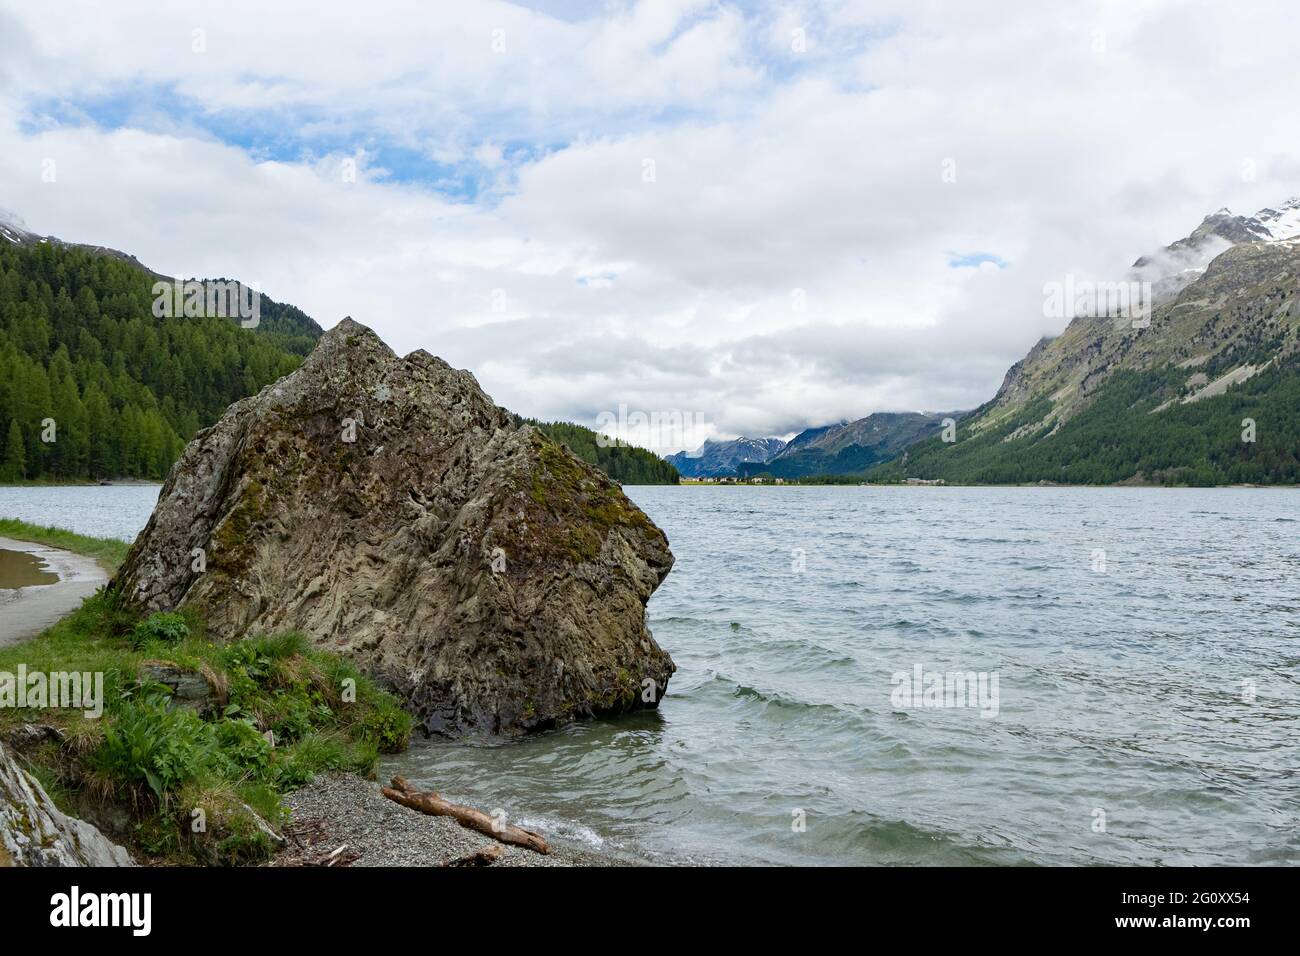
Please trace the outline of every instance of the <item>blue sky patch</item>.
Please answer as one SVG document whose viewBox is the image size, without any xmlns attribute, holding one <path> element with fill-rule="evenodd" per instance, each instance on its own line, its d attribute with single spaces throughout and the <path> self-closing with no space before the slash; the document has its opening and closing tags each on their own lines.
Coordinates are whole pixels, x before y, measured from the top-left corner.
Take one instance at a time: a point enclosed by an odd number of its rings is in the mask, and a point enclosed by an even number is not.
<svg viewBox="0 0 1300 956">
<path fill-rule="evenodd" d="M 978 268 L 985 263 L 992 263 L 1000 269 L 1006 269 L 1009 264 L 1006 260 L 994 253 L 976 251 L 962 254 L 948 253 L 949 259 L 948 264 L 950 268 Z"/>
</svg>

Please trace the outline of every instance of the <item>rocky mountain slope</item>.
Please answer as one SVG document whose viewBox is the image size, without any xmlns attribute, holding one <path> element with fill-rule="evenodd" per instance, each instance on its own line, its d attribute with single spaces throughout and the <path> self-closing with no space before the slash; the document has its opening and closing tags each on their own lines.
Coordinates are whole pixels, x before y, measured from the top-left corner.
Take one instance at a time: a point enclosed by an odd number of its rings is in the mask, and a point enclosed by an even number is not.
<svg viewBox="0 0 1300 956">
<path fill-rule="evenodd" d="M 152 277 L 160 279 L 170 278 L 154 272 L 149 269 L 134 256 L 112 248 L 97 245 L 67 242 L 54 236 L 48 236 L 28 231 L 18 220 L 0 213 L 0 241 L 15 246 L 27 248 L 35 248 L 45 245 L 79 250 L 100 256 L 117 260 L 132 265 Z"/>
<path fill-rule="evenodd" d="M 893 458 L 909 445 L 939 431 L 945 414 L 879 412 L 855 421 L 805 430 L 798 435 L 779 453 L 761 467 L 745 467 L 744 474 L 766 473 L 786 479 L 825 475 L 850 475 Z"/>
<path fill-rule="evenodd" d="M 1300 199 L 1242 218 L 1223 211 L 1208 217 L 1190 236 L 1134 263 L 1134 274 L 1158 287 L 1149 325 L 1102 315 L 1075 317 L 1059 337 L 1043 340 L 1009 370 L 994 399 L 962 420 L 956 444 L 926 442 L 909 449 L 906 458 L 873 472 L 873 478 L 938 477 L 962 481 L 1017 480 L 1225 482 L 1291 480 L 1298 448 L 1290 423 L 1298 409 L 1290 403 L 1300 344 Z M 1254 441 L 1242 440 L 1246 418 L 1256 422 Z"/>
<path fill-rule="evenodd" d="M 675 666 L 645 626 L 645 604 L 674 563 L 665 536 L 605 475 L 491 402 L 471 376 L 420 350 L 400 359 L 368 329 L 348 319 L 327 332 L 298 370 L 231 407 L 216 425 L 197 434 L 169 474 L 149 523 L 134 544 L 113 583 L 132 604 L 149 610 L 200 609 L 218 641 L 258 632 L 301 631 L 319 647 L 344 654 L 404 699 L 429 732 L 500 733 L 548 727 L 578 717 L 657 706 Z"/>
<path fill-rule="evenodd" d="M 684 477 L 693 478 L 735 476 L 739 466 L 746 463 L 764 463 L 780 452 L 787 444 L 780 438 L 742 438 L 726 441 L 706 440 L 702 446 L 693 452 L 680 452 L 665 458 Z"/>
</svg>

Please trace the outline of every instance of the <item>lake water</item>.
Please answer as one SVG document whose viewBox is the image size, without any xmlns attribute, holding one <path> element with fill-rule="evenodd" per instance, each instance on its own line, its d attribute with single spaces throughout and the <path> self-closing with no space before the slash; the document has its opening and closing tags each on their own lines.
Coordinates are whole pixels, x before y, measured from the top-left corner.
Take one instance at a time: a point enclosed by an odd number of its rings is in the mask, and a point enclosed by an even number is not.
<svg viewBox="0 0 1300 956">
<path fill-rule="evenodd" d="M 649 605 L 651 628 L 679 665 L 660 710 L 489 746 L 420 741 L 382 768 L 461 800 L 607 851 L 667 862 L 862 864 L 1293 864 L 1300 861 L 1300 495 L 1291 490 L 830 487 L 706 487 L 630 487 L 628 494 L 668 533 L 678 563 Z M 157 488 L 0 489 L 0 514 L 130 538 L 147 520 Z M 946 671 L 979 676 L 984 697 L 920 693 Z M 920 668 L 916 700 L 900 696 Z"/>
<path fill-rule="evenodd" d="M 0 486 L 0 518 L 16 518 L 30 523 L 65 528 L 87 536 L 132 540 L 148 521 L 161 488 L 160 484 L 124 484 L 105 486 Z"/>
</svg>

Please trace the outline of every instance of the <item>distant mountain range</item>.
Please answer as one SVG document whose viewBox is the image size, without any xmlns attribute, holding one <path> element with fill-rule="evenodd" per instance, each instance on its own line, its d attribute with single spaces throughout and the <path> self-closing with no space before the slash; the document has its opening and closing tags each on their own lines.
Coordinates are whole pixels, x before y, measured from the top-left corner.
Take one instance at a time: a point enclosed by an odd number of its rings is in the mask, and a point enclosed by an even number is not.
<svg viewBox="0 0 1300 956">
<path fill-rule="evenodd" d="M 778 438 L 740 438 L 728 441 L 708 441 L 694 452 L 682 452 L 666 458 L 685 477 L 702 478 L 772 476 L 787 479 L 836 474 L 853 474 L 894 457 L 910 444 L 939 431 L 946 414 L 909 413 L 876 413 L 858 420 L 807 429 L 787 443 Z"/>
<path fill-rule="evenodd" d="M 787 479 L 938 480 L 971 483 L 1027 482 L 1212 484 L 1300 483 L 1300 197 L 1245 217 L 1215 211 L 1187 236 L 1136 260 L 1126 279 L 1151 285 L 1150 309 L 1142 323 L 1108 314 L 1079 315 L 1056 338 L 1044 338 L 1010 369 L 994 398 L 970 413 L 876 413 L 855 421 L 804 430 L 787 444 L 779 438 L 736 439 L 669 456 L 665 467 L 642 449 L 603 449 L 590 429 L 553 423 L 539 426 L 623 482 L 676 481 L 676 471 L 688 477 L 771 475 Z M 156 476 L 164 472 L 182 443 L 229 403 L 292 369 L 322 333 L 319 325 L 295 307 L 261 297 L 261 322 L 253 338 L 229 334 L 218 319 L 169 324 L 150 315 L 151 284 L 165 278 L 119 250 L 64 241 L 0 221 L 0 478 Z M 40 442 L 36 426 L 51 406 L 72 426 L 54 451 Z M 944 417 L 958 418 L 956 442 L 945 442 L 939 435 Z"/>
<path fill-rule="evenodd" d="M 993 400 L 961 419 L 955 443 L 929 439 L 910 447 L 903 455 L 866 473 L 870 480 L 917 478 L 977 483 L 1027 482 L 1213 484 L 1236 483 L 1296 483 L 1300 478 L 1300 206 L 1299 198 L 1247 217 L 1222 210 L 1208 216 L 1189 236 L 1134 262 L 1132 277 L 1152 283 L 1154 305 L 1147 324 L 1100 314 L 1073 318 L 1059 337 L 1042 340 L 1010 369 Z"/>
<path fill-rule="evenodd" d="M 872 466 L 892 459 L 913 443 L 939 432 L 948 413 L 879 412 L 854 421 L 805 430 L 798 435 L 777 455 L 760 466 L 744 464 L 739 472 L 742 477 L 764 474 L 789 479 L 826 475 L 857 474 Z"/>
<path fill-rule="evenodd" d="M 779 453 L 787 444 L 780 438 L 739 438 L 728 441 L 706 440 L 702 446 L 693 452 L 684 451 L 666 457 L 667 461 L 675 467 L 682 477 L 693 478 L 735 476 L 740 465 L 766 462 Z"/>
<path fill-rule="evenodd" d="M 760 440 L 708 443 L 698 452 L 668 459 L 693 476 L 768 475 L 789 479 L 843 477 L 847 480 L 888 481 L 915 479 L 971 483 L 1021 483 L 1026 482 L 1211 484 L 1300 482 L 1300 201 L 1300 197 L 1245 217 L 1223 209 L 1209 215 L 1187 236 L 1135 260 L 1123 283 L 1151 284 L 1144 315 L 1118 315 L 1099 309 L 1072 319 L 1060 336 L 1042 339 L 1010 370 L 991 401 L 968 413 L 950 413 L 958 422 L 956 441 L 945 442 L 939 434 L 945 414 L 877 413 L 856 421 L 808 429 L 770 455 L 759 454 Z"/>
</svg>

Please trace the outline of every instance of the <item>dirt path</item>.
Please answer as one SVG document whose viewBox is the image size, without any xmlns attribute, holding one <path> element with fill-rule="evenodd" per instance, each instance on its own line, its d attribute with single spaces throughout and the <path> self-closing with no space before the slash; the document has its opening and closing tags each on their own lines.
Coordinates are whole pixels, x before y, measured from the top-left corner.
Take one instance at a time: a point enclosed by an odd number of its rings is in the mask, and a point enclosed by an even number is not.
<svg viewBox="0 0 1300 956">
<path fill-rule="evenodd" d="M 16 540 L 0 536 L 0 549 L 28 553 L 44 561 L 47 569 L 58 575 L 58 582 L 46 585 L 24 587 L 16 590 L 0 589 L 0 647 L 12 645 L 36 635 L 74 609 L 88 596 L 107 581 L 107 574 L 93 559 L 43 545 Z"/>
</svg>

